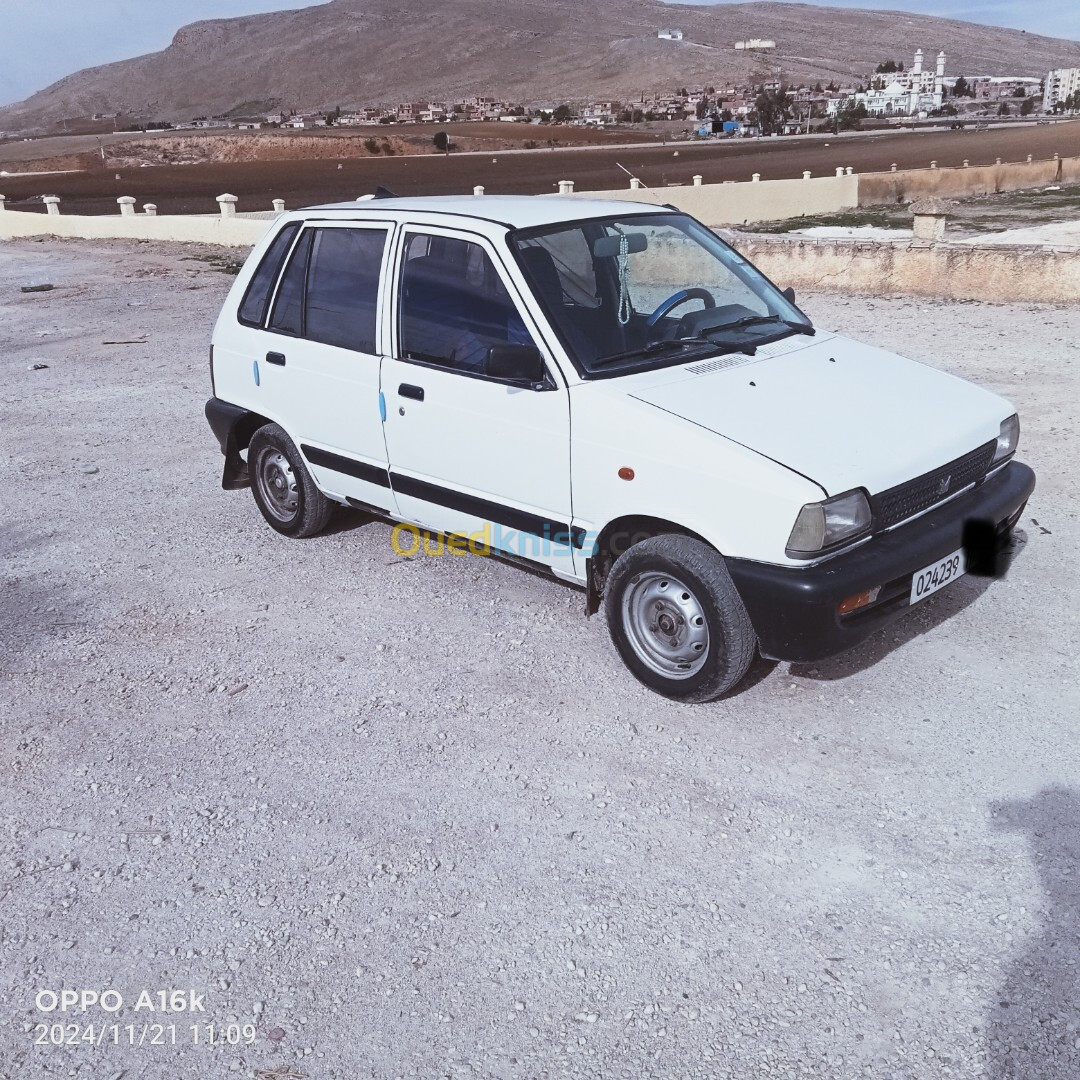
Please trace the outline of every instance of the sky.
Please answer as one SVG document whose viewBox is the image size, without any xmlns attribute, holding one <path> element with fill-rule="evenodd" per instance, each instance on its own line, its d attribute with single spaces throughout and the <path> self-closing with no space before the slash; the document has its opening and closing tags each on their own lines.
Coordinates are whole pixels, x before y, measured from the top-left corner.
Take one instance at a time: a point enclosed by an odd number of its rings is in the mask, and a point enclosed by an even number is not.
<svg viewBox="0 0 1080 1080">
<path fill-rule="evenodd" d="M 0 105 L 19 100 L 81 68 L 123 59 L 166 48 L 178 27 L 197 20 L 315 6 L 308 0 L 0 0 Z M 831 0 L 831 6 L 910 11 L 1014 28 L 1080 41 L 1080 4 L 1074 0 Z M 714 0 L 683 0 L 692 4 Z"/>
</svg>

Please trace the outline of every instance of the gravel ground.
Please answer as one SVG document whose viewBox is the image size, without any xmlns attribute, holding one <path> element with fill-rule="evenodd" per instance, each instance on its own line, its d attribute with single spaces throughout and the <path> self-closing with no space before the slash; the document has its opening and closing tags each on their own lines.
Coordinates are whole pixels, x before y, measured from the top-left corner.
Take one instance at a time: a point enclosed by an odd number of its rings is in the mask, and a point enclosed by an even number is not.
<svg viewBox="0 0 1080 1080">
<path fill-rule="evenodd" d="M 487 559 L 394 556 L 388 527 L 343 511 L 324 537 L 285 541 L 263 524 L 248 493 L 220 490 L 221 457 L 203 418 L 210 327 L 231 279 L 189 247 L 47 241 L 0 244 L 0 348 L 5 519 L 0 601 L 3 837 L 0 847 L 0 1076 L 177 1079 L 220 1077 L 909 1077 L 1072 1078 L 1080 1074 L 1080 912 L 1076 858 L 1080 844 L 1077 661 L 1077 309 L 828 296 L 802 298 L 821 322 L 974 378 L 1014 399 L 1024 420 L 1022 455 L 1040 474 L 1009 577 L 993 583 L 965 578 L 850 655 L 810 668 L 758 663 L 745 690 L 713 706 L 679 707 L 644 690 L 620 667 L 601 619 L 584 620 L 582 594 Z M 38 1012 L 35 995 L 60 988 L 119 991 L 122 1011 Z M 107 1031 L 103 1045 L 37 1045 L 38 1024 L 65 1023 Z M 135 1011 L 141 989 L 203 994 L 200 1013 Z M 253 1024 L 253 1046 L 206 1045 L 205 1025 Z M 168 1045 L 136 1045 L 160 1022 Z M 44 281 L 55 290 L 23 295 L 19 286 Z"/>
</svg>

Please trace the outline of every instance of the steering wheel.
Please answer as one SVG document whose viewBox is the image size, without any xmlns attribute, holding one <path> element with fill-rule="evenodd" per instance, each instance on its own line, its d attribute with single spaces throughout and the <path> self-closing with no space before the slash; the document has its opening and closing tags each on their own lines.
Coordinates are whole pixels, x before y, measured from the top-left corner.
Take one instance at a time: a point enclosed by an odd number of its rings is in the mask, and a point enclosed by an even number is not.
<svg viewBox="0 0 1080 1080">
<path fill-rule="evenodd" d="M 675 308 L 688 301 L 696 299 L 701 300 L 707 309 L 712 309 L 716 307 L 716 302 L 712 294 L 704 288 L 696 287 L 682 290 L 673 294 L 661 303 L 648 318 L 647 323 L 649 327 L 655 326 L 659 320 L 667 315 Z"/>
</svg>

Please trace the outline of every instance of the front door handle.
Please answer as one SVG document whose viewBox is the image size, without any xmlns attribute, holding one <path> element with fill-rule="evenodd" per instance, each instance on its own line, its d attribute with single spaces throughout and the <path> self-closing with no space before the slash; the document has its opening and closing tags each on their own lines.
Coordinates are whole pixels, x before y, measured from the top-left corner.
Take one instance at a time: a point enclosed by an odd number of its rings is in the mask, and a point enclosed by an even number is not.
<svg viewBox="0 0 1080 1080">
<path fill-rule="evenodd" d="M 419 401 L 424 401 L 424 388 L 415 385 L 402 383 L 398 389 L 399 396 Z"/>
<path fill-rule="evenodd" d="M 279 366 L 285 366 L 286 362 L 286 358 L 285 355 L 279 352 L 268 352 L 265 358 L 266 362 L 272 364 Z"/>
</svg>

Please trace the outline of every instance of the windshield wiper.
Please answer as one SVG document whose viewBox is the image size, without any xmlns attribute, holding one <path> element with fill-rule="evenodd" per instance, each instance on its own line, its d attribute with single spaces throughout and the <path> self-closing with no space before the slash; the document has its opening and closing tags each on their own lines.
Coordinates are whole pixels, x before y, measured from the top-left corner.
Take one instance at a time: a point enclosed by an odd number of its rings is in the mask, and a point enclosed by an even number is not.
<svg viewBox="0 0 1080 1080">
<path fill-rule="evenodd" d="M 711 333 L 732 330 L 756 324 L 769 323 L 778 323 L 798 333 L 814 335 L 815 331 L 813 326 L 785 319 L 778 315 L 752 315 L 742 317 L 732 322 L 714 326 L 703 327 L 699 332 L 699 336 L 704 337 Z"/>
<path fill-rule="evenodd" d="M 711 343 L 699 336 L 698 338 L 651 342 L 640 348 L 598 358 L 591 363 L 590 368 L 595 370 L 624 360 L 650 356 L 670 351 L 676 351 L 699 350 L 705 347 L 710 347 Z"/>
</svg>

